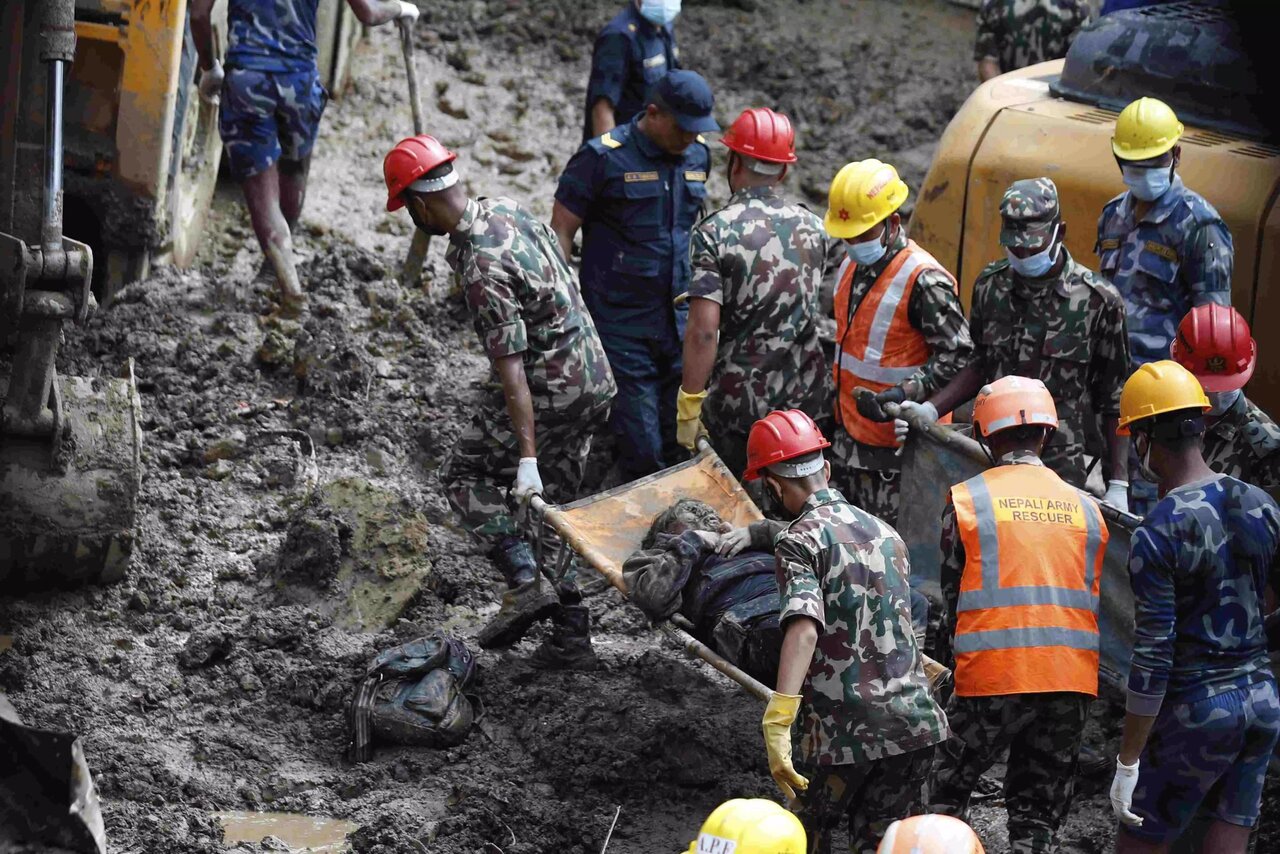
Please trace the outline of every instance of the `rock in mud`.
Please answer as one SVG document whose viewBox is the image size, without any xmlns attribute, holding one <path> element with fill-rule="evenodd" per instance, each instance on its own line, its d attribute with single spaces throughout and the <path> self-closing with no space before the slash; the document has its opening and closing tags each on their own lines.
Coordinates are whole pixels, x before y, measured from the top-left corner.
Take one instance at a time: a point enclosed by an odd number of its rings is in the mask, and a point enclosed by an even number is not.
<svg viewBox="0 0 1280 854">
<path fill-rule="evenodd" d="M 178 655 L 178 661 L 181 666 L 189 670 L 210 666 L 226 658 L 234 646 L 234 638 L 230 632 L 220 627 L 212 627 L 200 631 L 192 635 Z"/>
<path fill-rule="evenodd" d="M 280 576 L 303 579 L 320 586 L 329 584 L 336 575 L 343 552 L 344 531 L 348 538 L 351 531 L 334 515 L 332 510 L 317 500 L 312 500 L 296 511 L 289 524 L 284 542 L 279 553 L 277 571 Z"/>
</svg>

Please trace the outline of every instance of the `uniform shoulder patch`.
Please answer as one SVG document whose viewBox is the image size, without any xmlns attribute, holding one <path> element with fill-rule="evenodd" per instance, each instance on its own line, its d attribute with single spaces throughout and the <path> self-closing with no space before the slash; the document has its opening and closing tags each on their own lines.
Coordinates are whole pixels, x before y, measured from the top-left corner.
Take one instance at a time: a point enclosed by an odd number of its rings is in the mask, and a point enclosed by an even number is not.
<svg viewBox="0 0 1280 854">
<path fill-rule="evenodd" d="M 612 132 L 605 132 L 599 139 L 602 145 L 610 149 L 616 149 L 622 146 L 622 142 L 617 140 L 612 136 Z"/>
<path fill-rule="evenodd" d="M 978 280 L 986 279 L 1009 267 L 1009 260 L 1007 258 L 994 261 L 985 266 L 980 272 L 978 276 Z"/>
</svg>

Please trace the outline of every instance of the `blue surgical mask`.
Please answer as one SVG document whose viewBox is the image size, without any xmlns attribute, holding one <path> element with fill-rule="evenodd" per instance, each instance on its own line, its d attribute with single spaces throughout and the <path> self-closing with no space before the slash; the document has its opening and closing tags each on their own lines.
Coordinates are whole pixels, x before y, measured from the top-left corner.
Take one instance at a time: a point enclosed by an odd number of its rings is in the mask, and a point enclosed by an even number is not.
<svg viewBox="0 0 1280 854">
<path fill-rule="evenodd" d="M 880 239 L 856 243 L 845 242 L 845 250 L 849 258 L 853 263 L 861 265 L 872 265 L 881 260 L 887 252 L 887 245 L 882 242 L 884 236 L 883 232 Z"/>
<path fill-rule="evenodd" d="M 1049 245 L 1041 251 L 1025 258 L 1018 257 L 1006 246 L 1006 254 L 1011 268 L 1020 276 L 1034 279 L 1043 277 L 1048 273 L 1057 260 L 1058 245 L 1056 240 L 1057 228 L 1050 239 Z"/>
<path fill-rule="evenodd" d="M 642 0 L 640 7 L 640 13 L 645 19 L 658 26 L 670 24 L 677 17 L 681 10 L 681 0 Z"/>
<path fill-rule="evenodd" d="M 1170 188 L 1172 181 L 1172 167 L 1146 167 L 1122 166 L 1122 174 L 1124 183 L 1129 187 L 1132 194 L 1139 199 L 1148 202 L 1156 201 Z"/>
<path fill-rule="evenodd" d="M 1236 402 L 1242 393 L 1240 389 L 1236 389 L 1227 392 L 1209 393 L 1207 396 L 1212 407 L 1209 414 L 1213 417 L 1220 417 L 1230 409 Z"/>
</svg>

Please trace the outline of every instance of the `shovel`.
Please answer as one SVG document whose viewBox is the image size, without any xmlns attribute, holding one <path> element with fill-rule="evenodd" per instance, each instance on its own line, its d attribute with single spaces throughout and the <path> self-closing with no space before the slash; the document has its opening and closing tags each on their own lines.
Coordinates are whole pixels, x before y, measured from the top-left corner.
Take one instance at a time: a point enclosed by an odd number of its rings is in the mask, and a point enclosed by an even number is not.
<svg viewBox="0 0 1280 854">
<path fill-rule="evenodd" d="M 397 20 L 408 81 L 409 98 L 413 115 L 414 133 L 420 135 L 425 133 L 425 124 L 416 71 L 412 33 L 412 22 L 402 18 Z M 420 229 L 415 229 L 410 249 L 401 273 L 400 282 L 403 287 L 409 287 L 418 280 L 428 251 L 430 235 Z"/>
</svg>

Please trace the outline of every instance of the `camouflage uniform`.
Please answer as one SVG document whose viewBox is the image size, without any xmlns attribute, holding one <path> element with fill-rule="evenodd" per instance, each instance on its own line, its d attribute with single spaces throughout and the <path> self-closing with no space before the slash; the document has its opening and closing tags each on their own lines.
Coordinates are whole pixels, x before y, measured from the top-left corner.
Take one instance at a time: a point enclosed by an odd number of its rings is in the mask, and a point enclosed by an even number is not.
<svg viewBox="0 0 1280 854">
<path fill-rule="evenodd" d="M 1109 201 L 1100 216 L 1095 251 L 1101 259 L 1100 270 L 1113 283 L 1125 301 L 1130 342 L 1131 370 L 1150 362 L 1168 358 L 1179 322 L 1193 306 L 1214 302 L 1230 306 L 1233 251 L 1232 236 L 1216 210 L 1203 197 L 1185 187 L 1180 176 L 1175 174 L 1170 189 L 1152 204 L 1140 221 L 1135 220 L 1135 200 L 1128 191 Z M 1130 454 L 1130 502 L 1132 513 L 1144 516 L 1157 498 L 1155 486 L 1139 477 L 1136 455 Z"/>
<path fill-rule="evenodd" d="M 573 499 L 580 484 L 594 429 L 606 417 L 616 386 L 593 323 L 550 229 L 509 198 L 469 200 L 445 255 L 462 291 L 486 354 L 491 360 L 521 353 L 537 425 L 538 460 L 548 502 L 559 503 Z M 515 476 L 520 452 L 501 391 L 484 400 L 439 471 L 447 496 L 466 527 L 481 538 L 492 540 L 520 533 L 505 497 Z"/>
<path fill-rule="evenodd" d="M 951 697 L 946 709 L 953 736 L 942 746 L 930 796 L 930 811 L 966 819 L 971 795 L 980 777 L 1008 751 L 1008 762 L 1004 785 L 1010 845 L 1013 854 L 1036 854 L 1055 851 L 1055 835 L 1072 802 L 1079 752 L 1091 697 L 1077 692 L 1050 692 L 1035 694 Z M 950 625 L 954 628 L 966 556 L 953 503 L 948 501 L 942 515 L 940 580 Z M 1016 451 L 1002 458 L 1002 464 L 1043 464 L 1035 454 Z M 947 650 L 939 654 L 951 666 L 950 644 L 953 628 L 946 639 Z"/>
<path fill-rule="evenodd" d="M 1145 820 L 1142 826 L 1123 831 L 1149 841 L 1171 840 L 1183 831 L 1199 807 L 1218 819 L 1249 827 L 1257 820 L 1267 763 L 1280 734 L 1280 702 L 1269 662 L 1262 610 L 1263 590 L 1280 582 L 1276 560 L 1280 537 L 1280 509 L 1262 490 L 1229 476 L 1217 475 L 1171 489 L 1149 513 L 1132 536 L 1129 566 L 1135 605 L 1135 639 L 1128 684 L 1127 710 L 1135 715 L 1156 716 L 1149 740 L 1140 758 L 1141 772 L 1131 808 Z"/>
<path fill-rule="evenodd" d="M 1065 56 L 1077 29 L 1088 20 L 1089 8 L 1085 0 L 983 0 L 978 13 L 974 60 L 980 61 L 987 57 L 996 58 L 1002 73 Z"/>
<path fill-rule="evenodd" d="M 926 364 L 902 385 L 912 400 L 923 401 L 947 384 L 967 363 L 973 347 L 963 309 L 952 283 L 946 276 L 932 270 L 924 270 L 917 278 L 909 300 L 907 314 L 908 322 L 924 336 L 932 352 Z M 843 489 L 852 503 L 892 525 L 897 521 L 901 467 L 901 449 L 877 447 L 858 442 L 843 429 L 833 430 L 831 456 L 834 483 Z M 853 313 L 896 254 L 906 248 L 905 228 L 900 230 L 881 260 L 873 265 L 858 265 L 852 277 L 849 310 Z M 836 389 L 836 394 L 851 394 L 852 390 Z M 835 419 L 840 418 L 837 402 Z"/>
<path fill-rule="evenodd" d="M 1204 439 L 1203 456 L 1210 468 L 1258 487 L 1280 501 L 1280 427 L 1264 412 L 1242 394 L 1220 418 L 1208 426 Z"/>
<path fill-rule="evenodd" d="M 1063 244 L 1064 265 L 1054 278 L 1025 279 L 1012 271 L 1007 258 L 988 265 L 976 280 L 969 323 L 975 347 L 973 363 L 987 383 L 1011 374 L 1041 379 L 1056 402 L 1060 425 L 1043 453 L 1044 463 L 1073 485 L 1084 487 L 1086 469 L 1084 456 L 1086 435 L 1099 418 L 1118 417 L 1121 391 L 1130 371 L 1124 303 L 1116 291 L 1104 278 L 1075 262 Z M 1019 225 L 1046 223 L 1058 218 L 1057 190 L 1047 178 L 1016 182 L 1000 203 L 1006 233 L 1016 235 Z"/>
<path fill-rule="evenodd" d="M 744 470 L 746 438 L 752 424 L 774 410 L 798 409 L 817 416 L 830 408 L 830 372 L 818 333 L 819 291 L 825 276 L 834 275 L 844 254 L 841 242 L 827 237 L 820 218 L 800 205 L 789 203 L 777 187 L 755 187 L 734 193 L 727 205 L 701 220 L 691 236 L 692 277 L 688 296 L 711 300 L 721 305 L 720 334 L 717 359 L 707 386 L 709 393 L 702 411 L 702 419 L 719 454 L 734 473 Z"/>
<path fill-rule="evenodd" d="M 909 565 L 907 547 L 892 528 L 846 501 L 837 490 L 828 488 L 812 494 L 798 517 L 775 540 L 783 625 L 798 616 L 814 619 L 822 629 L 803 688 L 797 754 L 814 779 L 798 810 L 810 838 L 810 851 L 825 851 L 832 826 L 844 814 L 850 815 L 851 849 L 873 853 L 889 822 L 921 810 L 921 782 L 935 745 L 947 738 L 947 718 L 929 692 L 911 622 L 908 586 Z"/>
</svg>

